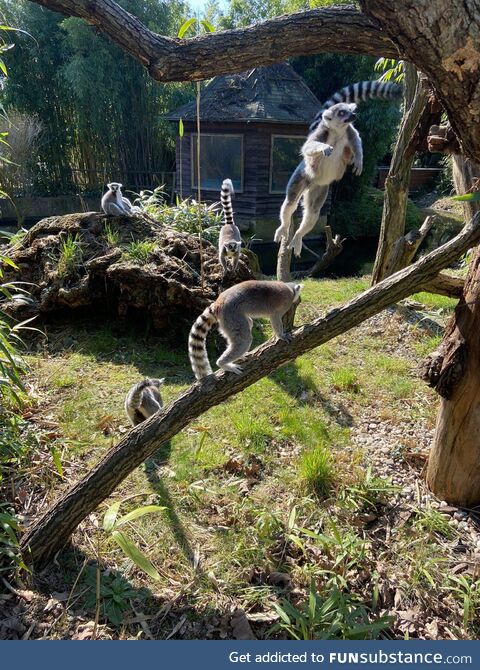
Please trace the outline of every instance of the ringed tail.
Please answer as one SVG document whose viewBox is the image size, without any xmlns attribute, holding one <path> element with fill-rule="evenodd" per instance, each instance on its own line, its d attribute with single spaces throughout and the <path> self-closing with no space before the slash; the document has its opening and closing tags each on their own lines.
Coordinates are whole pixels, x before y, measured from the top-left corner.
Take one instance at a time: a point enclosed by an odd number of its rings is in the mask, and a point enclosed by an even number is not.
<svg viewBox="0 0 480 670">
<path fill-rule="evenodd" d="M 190 331 L 188 343 L 188 350 L 191 366 L 197 380 L 199 380 L 208 375 L 213 373 L 209 362 L 206 347 L 206 340 L 208 333 L 217 321 L 214 304 L 207 307 L 204 311 L 195 321 Z"/>
<path fill-rule="evenodd" d="M 220 196 L 224 217 L 224 224 L 234 225 L 234 219 L 233 214 L 232 201 L 231 196 L 234 195 L 234 191 L 233 184 L 231 179 L 225 179 L 222 183 Z"/>
<path fill-rule="evenodd" d="M 310 126 L 310 131 L 314 130 L 321 120 L 323 112 L 330 107 L 340 102 L 351 103 L 356 103 L 376 98 L 387 99 L 391 100 L 400 98 L 402 94 L 402 87 L 397 84 L 389 82 L 383 82 L 375 80 L 354 83 L 341 89 L 332 95 L 322 106 Z"/>
</svg>

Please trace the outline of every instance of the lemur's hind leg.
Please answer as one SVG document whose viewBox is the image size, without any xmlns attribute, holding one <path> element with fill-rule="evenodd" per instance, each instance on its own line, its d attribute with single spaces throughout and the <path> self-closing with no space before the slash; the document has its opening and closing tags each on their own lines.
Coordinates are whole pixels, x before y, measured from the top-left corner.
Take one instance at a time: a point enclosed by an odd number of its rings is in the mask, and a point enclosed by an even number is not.
<svg viewBox="0 0 480 670">
<path fill-rule="evenodd" d="M 239 374 L 241 373 L 241 368 L 233 362 L 244 356 L 250 348 L 252 341 L 252 319 L 242 314 L 234 313 L 226 318 L 222 318 L 219 322 L 219 329 L 221 333 L 227 341 L 228 345 L 224 353 L 220 356 L 216 362 L 219 368 Z"/>
<path fill-rule="evenodd" d="M 129 213 L 123 208 L 116 203 L 111 202 L 107 204 L 106 208 L 108 212 L 109 215 L 114 216 L 129 216 Z"/>
<path fill-rule="evenodd" d="M 315 225 L 318 219 L 322 207 L 328 195 L 329 185 L 321 186 L 312 185 L 304 194 L 303 203 L 303 215 L 301 223 L 290 243 L 289 248 L 293 249 L 296 256 L 301 256 L 302 244 L 303 237 L 309 233 Z"/>
<path fill-rule="evenodd" d="M 308 186 L 308 180 L 304 171 L 304 162 L 302 161 L 297 167 L 291 177 L 287 185 L 286 196 L 280 211 L 280 216 L 281 224 L 275 232 L 274 241 L 279 243 L 283 237 L 288 237 L 292 220 L 292 216 L 296 210 L 301 197 L 303 193 Z"/>
</svg>

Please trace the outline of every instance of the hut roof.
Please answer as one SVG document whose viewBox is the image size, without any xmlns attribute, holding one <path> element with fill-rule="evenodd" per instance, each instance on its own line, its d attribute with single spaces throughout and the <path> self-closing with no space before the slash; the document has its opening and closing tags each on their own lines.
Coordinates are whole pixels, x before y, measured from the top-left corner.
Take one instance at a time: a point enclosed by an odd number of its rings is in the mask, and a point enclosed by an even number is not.
<svg viewBox="0 0 480 670">
<path fill-rule="evenodd" d="M 213 79 L 207 84 L 202 92 L 200 107 L 200 119 L 205 122 L 268 122 L 309 124 L 317 112 L 321 104 L 303 80 L 288 63 L 282 63 L 267 67 L 261 67 L 237 74 L 220 76 Z M 171 120 L 194 120 L 196 116 L 196 103 L 191 101 L 166 117 Z"/>
</svg>

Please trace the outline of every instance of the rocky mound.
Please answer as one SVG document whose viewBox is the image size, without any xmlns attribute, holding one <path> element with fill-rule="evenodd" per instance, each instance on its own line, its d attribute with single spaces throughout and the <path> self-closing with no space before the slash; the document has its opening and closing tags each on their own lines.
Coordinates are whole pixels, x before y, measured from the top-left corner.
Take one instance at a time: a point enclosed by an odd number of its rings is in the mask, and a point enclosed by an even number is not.
<svg viewBox="0 0 480 670">
<path fill-rule="evenodd" d="M 32 299 L 25 299 L 18 295 L 3 308 L 15 318 L 23 319 L 30 316 L 80 308 L 104 310 L 106 316 L 126 318 L 132 313 L 149 315 L 154 328 L 161 330 L 186 317 L 190 320 L 215 298 L 225 288 L 240 281 L 254 278 L 255 256 L 248 251 L 243 252 L 235 274 L 230 273 L 223 277 L 216 249 L 211 243 L 202 240 L 202 253 L 198 236 L 164 228 L 142 218 L 112 218 L 96 213 L 82 213 L 44 219 L 35 225 L 20 242 L 3 247 L 3 252 L 11 258 L 18 267 L 18 271 L 6 270 L 6 281 L 28 282 Z M 203 257 L 203 273 L 199 259 Z"/>
</svg>

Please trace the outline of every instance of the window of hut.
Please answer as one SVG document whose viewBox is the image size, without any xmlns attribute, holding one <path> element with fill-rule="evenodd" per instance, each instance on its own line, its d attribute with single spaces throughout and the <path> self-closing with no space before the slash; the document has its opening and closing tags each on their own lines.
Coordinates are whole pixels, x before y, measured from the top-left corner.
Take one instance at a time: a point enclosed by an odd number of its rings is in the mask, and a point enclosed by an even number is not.
<svg viewBox="0 0 480 670">
<path fill-rule="evenodd" d="M 223 180 L 227 177 L 231 179 L 236 192 L 243 192 L 243 135 L 201 134 L 200 147 L 200 188 L 206 190 L 219 191 Z M 192 150 L 191 160 L 192 170 L 192 188 L 198 188 L 197 167 L 197 135 L 192 133 L 192 140 L 191 144 Z"/>
<path fill-rule="evenodd" d="M 301 159 L 300 151 L 301 147 L 305 140 L 304 136 L 294 136 L 272 135 L 271 142 L 270 181 L 270 193 L 284 193 L 287 185 L 288 180 Z"/>
</svg>

